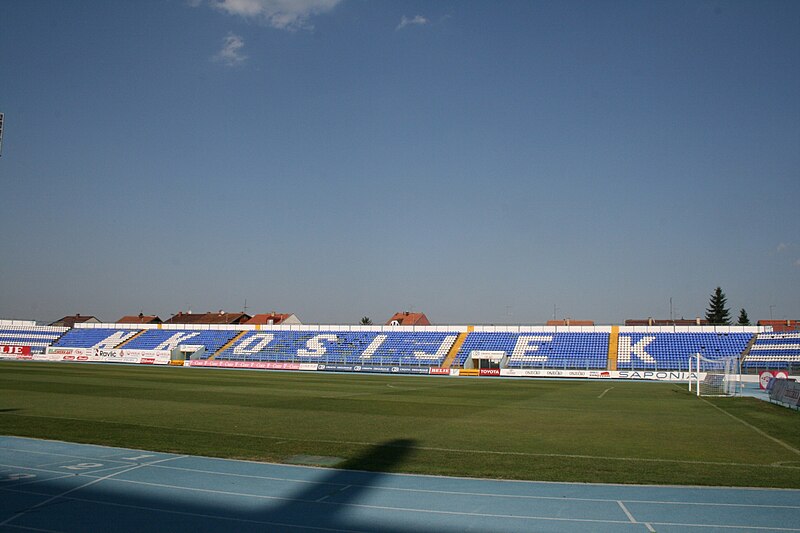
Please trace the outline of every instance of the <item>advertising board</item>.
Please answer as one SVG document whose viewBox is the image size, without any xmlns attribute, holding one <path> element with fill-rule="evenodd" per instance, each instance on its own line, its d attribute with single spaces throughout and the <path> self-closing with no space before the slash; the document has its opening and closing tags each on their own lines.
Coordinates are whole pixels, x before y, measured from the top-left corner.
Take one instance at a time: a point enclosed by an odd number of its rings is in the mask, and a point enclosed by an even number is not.
<svg viewBox="0 0 800 533">
<path fill-rule="evenodd" d="M 771 401 L 777 402 L 792 407 L 800 407 L 800 383 L 790 379 L 780 379 L 772 378 L 769 388 L 770 388 L 769 396 Z"/>
<path fill-rule="evenodd" d="M 0 345 L 0 358 L 23 359 L 31 359 L 31 346 L 5 345 Z"/>
<path fill-rule="evenodd" d="M 788 379 L 789 375 L 788 371 L 784 370 L 767 370 L 759 373 L 759 386 L 761 390 L 767 390 L 770 379 Z"/>
<path fill-rule="evenodd" d="M 301 364 L 297 363 L 257 361 L 241 361 L 219 360 L 192 360 L 186 362 L 186 366 L 199 367 L 233 368 L 254 369 L 277 370 L 300 370 Z"/>
<path fill-rule="evenodd" d="M 606 378 L 610 378 L 612 373 L 608 371 L 594 370 L 553 369 L 501 369 L 500 376 L 525 377 L 566 378 L 590 378 L 595 379 Z"/>
<path fill-rule="evenodd" d="M 108 350 L 96 348 L 80 348 L 48 347 L 44 354 L 34 354 L 33 360 L 76 362 L 108 362 L 115 363 L 148 364 L 168 365 L 171 357 L 171 352 L 162 350 L 136 350 L 116 349 Z"/>
<path fill-rule="evenodd" d="M 618 371 L 594 370 L 549 369 L 501 369 L 500 376 L 519 377 L 553 378 L 588 379 L 621 379 L 678 382 L 687 382 L 690 378 L 695 380 L 698 376 L 694 373 L 678 371 L 634 371 L 628 370 Z M 703 378 L 705 373 L 701 373 L 698 377 Z"/>
</svg>

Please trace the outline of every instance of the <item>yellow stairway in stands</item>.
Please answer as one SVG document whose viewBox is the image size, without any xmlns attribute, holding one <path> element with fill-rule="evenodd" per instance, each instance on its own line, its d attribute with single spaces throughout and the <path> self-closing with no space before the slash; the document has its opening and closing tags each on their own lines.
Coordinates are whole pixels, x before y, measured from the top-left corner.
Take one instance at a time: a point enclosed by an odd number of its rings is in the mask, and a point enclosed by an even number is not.
<svg viewBox="0 0 800 533">
<path fill-rule="evenodd" d="M 468 326 L 467 332 L 463 332 L 459 334 L 453 345 L 449 351 L 448 354 L 442 364 L 442 368 L 450 368 L 457 355 L 461 348 L 469 332 L 472 332 L 474 328 L 473 326 Z"/>
<path fill-rule="evenodd" d="M 148 331 L 148 330 L 145 329 L 140 331 L 131 337 L 126 340 L 123 341 L 116 346 L 115 349 L 121 349 L 127 344 Z"/>
<path fill-rule="evenodd" d="M 612 328 L 609 339 L 608 350 L 608 361 L 607 366 L 609 371 L 616 371 L 617 369 L 618 346 L 619 338 L 619 326 L 612 326 Z"/>
<path fill-rule="evenodd" d="M 240 339 L 250 331 L 248 330 L 242 331 L 221 347 L 210 357 L 207 359 L 211 360 L 215 359 L 218 354 L 226 350 Z"/>
</svg>

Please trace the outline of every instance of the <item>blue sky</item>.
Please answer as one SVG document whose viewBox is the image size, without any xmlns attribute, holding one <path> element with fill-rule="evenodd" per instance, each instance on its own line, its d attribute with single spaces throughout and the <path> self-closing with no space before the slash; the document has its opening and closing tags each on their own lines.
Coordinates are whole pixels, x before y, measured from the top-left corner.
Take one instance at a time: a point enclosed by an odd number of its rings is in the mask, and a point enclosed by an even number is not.
<svg viewBox="0 0 800 533">
<path fill-rule="evenodd" d="M 306 323 L 356 323 L 364 314 L 381 323 L 397 310 L 425 311 L 434 323 L 541 323 L 556 316 L 610 323 L 641 317 L 669 318 L 671 297 L 675 317 L 702 315 L 714 288 L 721 285 L 735 316 L 743 306 L 752 319 L 800 317 L 800 3 L 793 1 L 716 2 L 567 1 L 561 2 L 305 0 L 79 1 L 10 0 L 0 3 L 0 111 L 6 115 L 0 172 L 2 182 L 0 318 L 49 320 L 78 312 L 110 321 L 140 311 L 166 317 L 177 311 L 240 310 L 294 312 Z"/>
</svg>

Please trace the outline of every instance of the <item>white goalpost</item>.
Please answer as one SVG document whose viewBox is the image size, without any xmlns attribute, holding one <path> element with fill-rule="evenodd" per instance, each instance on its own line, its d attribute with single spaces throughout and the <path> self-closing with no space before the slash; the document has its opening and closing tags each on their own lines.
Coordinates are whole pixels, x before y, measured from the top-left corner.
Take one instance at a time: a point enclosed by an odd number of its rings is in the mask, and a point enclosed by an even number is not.
<svg viewBox="0 0 800 533">
<path fill-rule="evenodd" d="M 698 353 L 689 357 L 689 392 L 696 392 L 697 396 L 734 396 L 740 393 L 741 384 L 740 358 L 736 356 L 716 358 L 707 358 Z"/>
</svg>

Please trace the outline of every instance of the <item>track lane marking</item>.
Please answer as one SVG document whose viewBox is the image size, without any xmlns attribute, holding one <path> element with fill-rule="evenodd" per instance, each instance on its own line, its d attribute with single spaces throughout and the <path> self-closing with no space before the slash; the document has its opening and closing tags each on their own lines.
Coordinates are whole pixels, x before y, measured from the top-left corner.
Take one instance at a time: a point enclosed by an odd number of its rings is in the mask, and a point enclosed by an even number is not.
<svg viewBox="0 0 800 533">
<path fill-rule="evenodd" d="M 529 520 L 540 520 L 574 522 L 583 522 L 617 524 L 629 524 L 627 520 L 551 517 L 544 516 L 452 511 L 390 506 L 322 501 L 318 502 L 314 500 L 293 498 L 282 496 L 259 495 L 229 491 L 195 488 L 176 485 L 136 481 L 122 479 L 110 478 L 108 481 L 161 488 L 239 497 L 247 497 L 262 500 L 267 500 L 304 503 L 316 503 L 320 505 L 337 506 L 393 511 L 447 515 L 470 516 L 485 518 L 503 518 Z M 65 497 L 67 499 L 90 503 L 126 506 L 130 505 L 76 497 Z M 195 514 L 167 509 L 143 507 L 146 509 L 163 512 L 178 512 L 184 514 Z M 224 519 L 230 519 L 226 517 L 212 515 L 201 515 Z"/>
<path fill-rule="evenodd" d="M 112 473 L 102 477 L 94 479 L 76 487 L 74 487 L 59 494 L 54 495 L 47 499 L 29 507 L 8 518 L 0 523 L 0 527 L 10 525 L 11 522 L 33 511 L 43 507 L 59 499 L 64 498 L 70 494 L 77 491 L 96 484 L 102 481 L 113 479 L 114 476 L 144 467 L 146 464 L 139 464 L 120 471 Z M 172 460 L 176 458 L 167 458 L 157 462 Z M 75 475 L 80 476 L 80 474 Z"/>
</svg>

